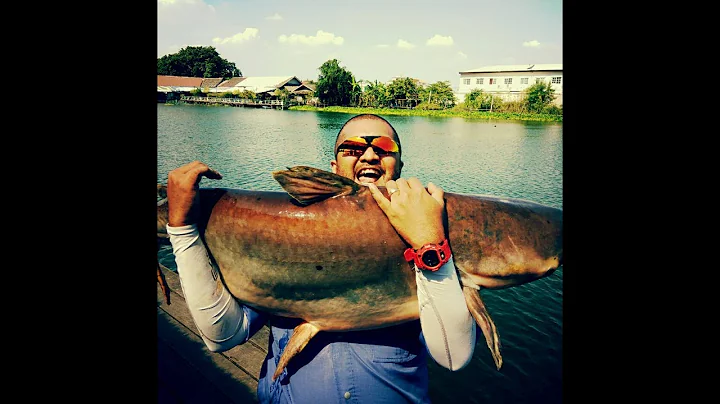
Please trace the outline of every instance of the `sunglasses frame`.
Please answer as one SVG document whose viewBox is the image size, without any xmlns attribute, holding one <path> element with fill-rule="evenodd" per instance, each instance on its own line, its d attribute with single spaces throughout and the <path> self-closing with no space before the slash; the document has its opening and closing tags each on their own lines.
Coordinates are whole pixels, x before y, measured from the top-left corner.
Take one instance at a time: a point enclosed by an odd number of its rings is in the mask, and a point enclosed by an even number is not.
<svg viewBox="0 0 720 404">
<path fill-rule="evenodd" d="M 354 136 L 346 139 L 338 146 L 335 153 L 336 155 L 344 149 L 343 156 L 347 156 L 360 157 L 367 149 L 367 147 L 372 147 L 375 153 L 382 157 L 391 155 L 399 152 L 399 144 L 389 137 L 385 136 Z M 382 140 L 391 142 L 394 146 L 395 151 L 389 151 L 375 144 L 376 140 L 383 138 Z M 365 141 L 365 145 L 360 152 L 360 148 L 353 148 L 343 147 L 344 144 L 349 141 L 356 143 L 360 143 L 359 140 Z M 354 153 L 350 151 L 356 151 Z"/>
</svg>

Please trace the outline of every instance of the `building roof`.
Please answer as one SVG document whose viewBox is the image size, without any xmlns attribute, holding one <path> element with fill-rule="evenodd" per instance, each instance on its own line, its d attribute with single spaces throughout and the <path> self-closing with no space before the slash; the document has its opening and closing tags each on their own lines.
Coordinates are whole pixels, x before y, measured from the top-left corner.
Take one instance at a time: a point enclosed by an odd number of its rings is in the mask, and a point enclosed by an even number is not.
<svg viewBox="0 0 720 404">
<path fill-rule="evenodd" d="M 256 76 L 254 77 L 248 77 L 233 86 L 234 87 L 240 89 L 247 89 L 257 93 L 273 91 L 284 86 L 297 86 L 303 83 L 295 76 Z"/>
<path fill-rule="evenodd" d="M 535 71 L 563 71 L 563 64 L 531 64 L 529 65 L 497 65 L 487 66 L 476 69 L 468 70 L 459 72 L 460 74 L 467 73 L 475 73 L 498 72 L 512 72 Z"/>
<path fill-rule="evenodd" d="M 157 85 L 160 86 L 187 87 L 200 87 L 203 81 L 203 78 L 176 76 L 157 75 Z"/>
<path fill-rule="evenodd" d="M 206 87 L 213 88 L 218 86 L 223 80 L 222 78 L 203 78 L 202 82 L 201 87 Z"/>
<path fill-rule="evenodd" d="M 238 83 L 246 79 L 246 77 L 234 77 L 220 83 L 217 87 L 233 87 Z"/>
<path fill-rule="evenodd" d="M 303 95 L 304 94 L 309 94 L 313 92 L 314 92 L 314 88 L 312 88 L 308 85 L 304 83 L 303 84 L 296 86 L 291 86 L 289 85 L 284 87 L 290 92 L 290 93 Z"/>
</svg>

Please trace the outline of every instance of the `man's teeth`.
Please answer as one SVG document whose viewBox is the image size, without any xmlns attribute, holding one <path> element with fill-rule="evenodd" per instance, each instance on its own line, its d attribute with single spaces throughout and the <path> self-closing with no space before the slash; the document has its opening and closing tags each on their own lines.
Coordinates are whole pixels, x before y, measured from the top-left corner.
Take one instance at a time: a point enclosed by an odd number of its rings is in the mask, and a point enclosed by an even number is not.
<svg viewBox="0 0 720 404">
<path fill-rule="evenodd" d="M 378 171 L 370 169 L 364 169 L 366 170 L 361 170 L 358 175 L 358 177 L 362 176 L 379 177 L 380 175 L 380 173 Z"/>
</svg>

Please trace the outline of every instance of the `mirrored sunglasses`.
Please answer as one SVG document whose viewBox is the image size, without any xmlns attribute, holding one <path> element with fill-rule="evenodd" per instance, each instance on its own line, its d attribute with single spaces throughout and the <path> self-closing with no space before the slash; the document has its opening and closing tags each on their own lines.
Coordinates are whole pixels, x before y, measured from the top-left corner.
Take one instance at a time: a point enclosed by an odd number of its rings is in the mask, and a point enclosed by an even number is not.
<svg viewBox="0 0 720 404">
<path fill-rule="evenodd" d="M 343 156 L 349 156 L 358 157 L 364 154 L 368 147 L 372 147 L 374 151 L 377 155 L 382 157 L 399 151 L 399 145 L 389 137 L 381 136 L 362 136 L 360 137 L 350 137 L 338 146 L 336 153 L 342 153 Z"/>
</svg>

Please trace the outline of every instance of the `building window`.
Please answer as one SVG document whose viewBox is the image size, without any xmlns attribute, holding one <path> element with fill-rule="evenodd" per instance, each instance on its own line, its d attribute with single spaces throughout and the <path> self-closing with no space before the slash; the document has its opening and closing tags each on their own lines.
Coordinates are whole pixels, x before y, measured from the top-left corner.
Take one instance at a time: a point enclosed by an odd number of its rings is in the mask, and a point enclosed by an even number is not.
<svg viewBox="0 0 720 404">
<path fill-rule="evenodd" d="M 555 84 L 560 84 L 561 82 L 561 77 L 552 77 L 552 78 L 551 82 Z"/>
<path fill-rule="evenodd" d="M 521 84 L 528 84 L 528 78 L 521 78 Z"/>
<path fill-rule="evenodd" d="M 470 84 L 470 80 L 468 77 L 467 79 L 463 79 L 463 84 L 469 85 Z"/>
<path fill-rule="evenodd" d="M 512 78 L 505 78 L 504 81 L 505 84 L 512 84 Z"/>
<path fill-rule="evenodd" d="M 477 78 L 476 80 L 476 84 L 481 85 L 483 84 L 483 78 Z"/>
<path fill-rule="evenodd" d="M 490 77 L 489 82 L 490 85 L 495 84 L 497 83 L 497 79 L 491 78 Z"/>
<path fill-rule="evenodd" d="M 544 79 L 546 78 L 542 77 L 539 77 L 537 78 L 536 79 L 536 84 L 539 83 L 541 83 L 545 81 Z"/>
</svg>

